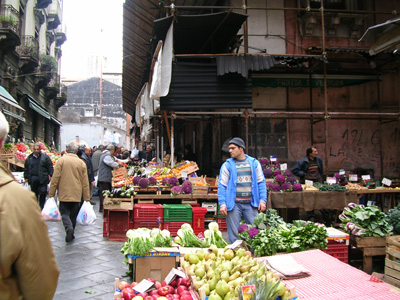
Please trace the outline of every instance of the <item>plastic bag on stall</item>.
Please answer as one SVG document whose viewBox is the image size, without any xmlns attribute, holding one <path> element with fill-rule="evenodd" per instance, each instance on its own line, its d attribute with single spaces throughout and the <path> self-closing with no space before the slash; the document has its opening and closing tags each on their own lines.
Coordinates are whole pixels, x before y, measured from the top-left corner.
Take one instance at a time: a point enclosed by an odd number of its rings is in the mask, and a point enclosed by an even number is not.
<svg viewBox="0 0 400 300">
<path fill-rule="evenodd" d="M 25 186 L 23 187 L 29 191 L 31 191 L 31 188 L 29 184 L 27 183 L 29 182 L 25 182 L 23 186 Z"/>
<path fill-rule="evenodd" d="M 61 221 L 61 215 L 55 200 L 53 197 L 46 199 L 46 201 L 44 207 L 41 213 L 45 221 Z"/>
<path fill-rule="evenodd" d="M 86 225 L 90 225 L 94 223 L 96 220 L 96 215 L 92 206 L 89 201 L 84 201 L 84 202 L 79 212 L 76 220 L 78 224 L 86 226 Z"/>
</svg>

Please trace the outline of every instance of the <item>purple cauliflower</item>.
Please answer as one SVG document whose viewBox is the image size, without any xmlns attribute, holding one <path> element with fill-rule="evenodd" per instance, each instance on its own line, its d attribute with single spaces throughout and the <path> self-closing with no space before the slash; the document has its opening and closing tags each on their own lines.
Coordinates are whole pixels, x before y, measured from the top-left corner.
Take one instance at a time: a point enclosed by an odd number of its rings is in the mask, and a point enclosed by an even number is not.
<svg viewBox="0 0 400 300">
<path fill-rule="evenodd" d="M 270 164 L 269 163 L 269 160 L 266 158 L 261 158 L 260 160 L 260 164 L 265 166 L 266 165 Z"/>
<path fill-rule="evenodd" d="M 271 178 L 273 174 L 273 172 L 269 169 L 264 169 L 263 173 L 264 173 L 265 178 Z"/>
<path fill-rule="evenodd" d="M 347 180 L 343 180 L 345 181 L 341 181 L 340 184 L 342 186 L 344 186 L 348 184 Z"/>
<path fill-rule="evenodd" d="M 281 170 L 279 169 L 275 169 L 277 170 L 273 171 L 273 176 L 281 175 Z"/>
<path fill-rule="evenodd" d="M 340 176 L 339 173 L 335 173 L 334 177 L 337 179 L 339 179 Z"/>
<path fill-rule="evenodd" d="M 149 185 L 156 185 L 157 183 L 157 179 L 156 181 L 155 177 L 152 177 L 152 176 L 148 178 L 149 182 Z"/>
<path fill-rule="evenodd" d="M 191 194 L 192 192 L 192 186 L 188 184 L 183 184 L 182 186 L 182 190 L 184 194 Z"/>
<path fill-rule="evenodd" d="M 238 229 L 238 233 L 240 233 L 244 232 L 248 230 L 248 226 L 247 224 L 243 224 L 241 225 L 240 225 Z"/>
<path fill-rule="evenodd" d="M 171 194 L 176 195 L 178 195 L 182 193 L 182 188 L 179 186 L 173 186 L 171 190 Z"/>
<path fill-rule="evenodd" d="M 293 175 L 292 174 L 290 170 L 285 170 L 283 175 L 288 177 L 289 176 Z"/>
<path fill-rule="evenodd" d="M 280 185 L 276 183 L 271 183 L 269 187 L 270 190 L 274 192 L 278 192 L 280 188 Z"/>
<path fill-rule="evenodd" d="M 138 185 L 138 184 L 140 180 L 141 179 L 143 179 L 139 176 L 134 176 L 136 177 L 133 177 L 132 181 L 133 185 Z"/>
<path fill-rule="evenodd" d="M 285 191 L 291 191 L 292 189 L 292 188 L 291 184 L 288 183 L 284 183 L 280 186 L 280 190 Z"/>
<path fill-rule="evenodd" d="M 342 181 L 346 180 L 345 177 L 346 176 L 340 175 L 339 177 L 339 181 Z"/>
<path fill-rule="evenodd" d="M 147 188 L 149 185 L 149 179 L 145 178 L 141 178 L 139 181 L 139 186 L 142 188 Z"/>
<path fill-rule="evenodd" d="M 253 239 L 259 232 L 259 231 L 256 227 L 252 227 L 249 231 L 248 233 L 250 238 Z"/>
<path fill-rule="evenodd" d="M 191 186 L 192 184 L 189 180 L 185 180 L 184 182 L 183 180 L 182 187 L 186 185 L 187 185 Z"/>
<path fill-rule="evenodd" d="M 293 185 L 294 184 L 296 183 L 296 178 L 291 176 L 289 177 L 287 177 L 286 182 L 287 182 Z"/>
<path fill-rule="evenodd" d="M 278 175 L 276 176 L 275 177 L 275 181 L 278 183 L 285 183 L 286 179 L 283 175 Z"/>
<path fill-rule="evenodd" d="M 162 185 L 164 185 L 164 186 L 168 184 L 168 179 L 170 178 L 166 177 L 163 177 L 162 180 Z"/>
<path fill-rule="evenodd" d="M 173 186 L 177 186 L 179 182 L 178 183 L 178 179 L 175 177 L 170 177 L 168 180 L 168 185 Z"/>
<path fill-rule="evenodd" d="M 294 183 L 293 186 L 293 191 L 302 191 L 302 187 L 300 183 Z"/>
</svg>

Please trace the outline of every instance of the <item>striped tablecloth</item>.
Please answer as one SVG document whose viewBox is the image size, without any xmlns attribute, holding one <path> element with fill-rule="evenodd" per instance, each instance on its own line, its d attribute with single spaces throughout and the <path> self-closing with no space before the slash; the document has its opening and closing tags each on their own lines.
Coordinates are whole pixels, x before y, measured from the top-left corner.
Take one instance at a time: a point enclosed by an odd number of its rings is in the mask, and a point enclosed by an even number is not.
<svg viewBox="0 0 400 300">
<path fill-rule="evenodd" d="M 400 292 L 387 283 L 370 281 L 370 275 L 347 264 L 319 250 L 309 250 L 309 251 L 287 254 L 282 254 L 292 256 L 296 261 L 311 272 L 311 276 L 303 278 L 288 280 L 289 284 L 294 286 L 298 297 L 302 300 L 344 300 L 391 299 L 400 299 Z M 265 258 L 260 258 L 257 260 L 262 260 Z"/>
</svg>

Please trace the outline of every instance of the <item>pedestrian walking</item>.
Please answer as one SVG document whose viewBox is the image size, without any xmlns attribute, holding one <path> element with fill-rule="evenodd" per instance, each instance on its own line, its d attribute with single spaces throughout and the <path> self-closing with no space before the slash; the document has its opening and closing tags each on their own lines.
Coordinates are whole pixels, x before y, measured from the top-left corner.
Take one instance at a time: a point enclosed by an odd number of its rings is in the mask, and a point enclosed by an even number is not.
<svg viewBox="0 0 400 300">
<path fill-rule="evenodd" d="M 1 233 L 0 238 L 0 299 L 35 299 L 52 300 L 56 290 L 59 275 L 59 271 L 46 225 L 41 214 L 34 194 L 28 191 L 16 182 L 10 171 L 0 164 L 0 208 L 1 213 L 0 222 Z M 0 150 L 3 146 L 8 133 L 9 127 L 4 115 L 0 111 Z"/>
<path fill-rule="evenodd" d="M 100 203 L 99 208 L 99 212 L 103 212 L 103 208 L 104 198 L 103 191 L 111 190 L 112 186 L 112 170 L 119 167 L 120 163 L 116 162 L 113 156 L 116 150 L 116 146 L 109 144 L 103 152 L 102 156 L 100 157 L 98 173 L 98 179 L 99 197 Z"/>
<path fill-rule="evenodd" d="M 81 152 L 81 156 L 80 157 L 85 163 L 87 168 L 89 184 L 90 194 L 90 198 L 92 198 L 93 193 L 93 189 L 95 186 L 95 182 L 93 166 L 92 161 L 90 156 L 91 152 L 91 148 L 84 145 L 80 147 Z M 93 205 L 95 205 L 95 201 L 94 203 L 91 199 L 90 202 Z M 83 204 L 83 200 L 82 198 L 81 205 Z"/>
<path fill-rule="evenodd" d="M 62 221 L 66 232 L 66 236 L 65 241 L 68 243 L 75 239 L 74 232 L 76 224 L 76 219 L 79 212 L 81 197 L 85 201 L 90 201 L 90 194 L 88 177 L 86 165 L 76 154 L 78 147 L 76 143 L 73 141 L 67 144 L 66 149 L 67 154 L 60 158 L 56 164 L 54 174 L 50 184 L 49 196 L 53 198 L 57 189 L 58 197 L 60 204 L 60 212 L 62 217 Z"/>
<path fill-rule="evenodd" d="M 100 158 L 102 154 L 102 153 L 105 149 L 105 146 L 103 145 L 99 145 L 96 150 L 93 154 L 92 157 L 92 161 L 94 173 L 94 176 L 96 176 L 98 175 L 98 171 Z"/>
<path fill-rule="evenodd" d="M 33 147 L 33 152 L 27 158 L 25 162 L 24 169 L 24 177 L 25 179 L 31 187 L 32 192 L 34 192 L 39 202 L 41 210 L 43 209 L 47 194 L 47 186 L 50 181 L 54 171 L 52 162 L 49 156 L 44 153 L 40 150 L 40 143 L 35 143 Z"/>
<path fill-rule="evenodd" d="M 232 243 L 238 239 L 238 230 L 242 216 L 247 224 L 252 224 L 256 215 L 260 212 L 266 211 L 267 196 L 265 179 L 261 165 L 258 160 L 244 153 L 245 147 L 244 141 L 240 138 L 236 137 L 229 141 L 229 152 L 231 156 L 222 166 L 220 171 L 218 187 L 218 200 L 220 207 L 220 213 L 225 216 L 227 225 L 229 242 Z"/>
</svg>

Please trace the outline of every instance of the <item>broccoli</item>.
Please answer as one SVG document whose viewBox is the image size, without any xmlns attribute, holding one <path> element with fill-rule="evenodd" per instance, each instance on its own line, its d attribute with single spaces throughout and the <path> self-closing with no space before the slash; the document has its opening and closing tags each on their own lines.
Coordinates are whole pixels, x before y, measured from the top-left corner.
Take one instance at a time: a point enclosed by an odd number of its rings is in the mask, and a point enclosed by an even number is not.
<svg viewBox="0 0 400 300">
<path fill-rule="evenodd" d="M 393 233 L 397 235 L 400 234 L 400 204 L 396 207 L 388 211 L 389 222 L 393 227 Z"/>
</svg>

